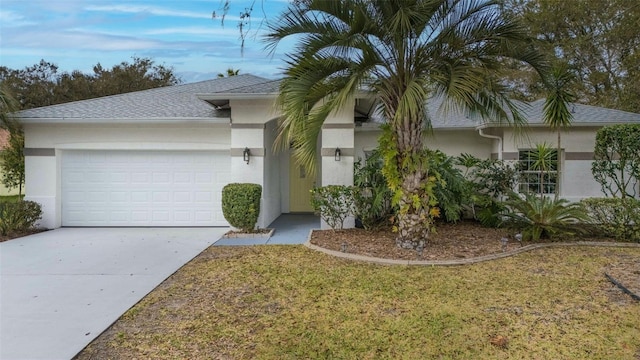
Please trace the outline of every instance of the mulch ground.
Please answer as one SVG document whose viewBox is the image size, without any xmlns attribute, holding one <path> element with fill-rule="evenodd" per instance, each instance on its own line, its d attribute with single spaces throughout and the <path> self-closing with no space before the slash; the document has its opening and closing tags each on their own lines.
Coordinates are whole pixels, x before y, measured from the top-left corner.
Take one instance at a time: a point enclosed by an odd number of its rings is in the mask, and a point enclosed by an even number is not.
<svg viewBox="0 0 640 360">
<path fill-rule="evenodd" d="M 41 232 L 46 231 L 46 229 L 31 229 L 26 231 L 18 232 L 14 232 L 8 233 L 5 235 L 0 235 L 0 242 L 2 242 L 17 238 L 26 236 Z"/>
<path fill-rule="evenodd" d="M 520 243 L 514 239 L 515 232 L 504 229 L 496 229 L 483 227 L 476 222 L 464 221 L 454 224 L 443 223 L 438 225 L 436 233 L 432 233 L 430 238 L 422 253 L 411 250 L 397 248 L 395 241 L 395 234 L 388 228 L 370 231 L 359 229 L 350 229 L 335 231 L 331 230 L 313 231 L 310 242 L 320 247 L 332 250 L 379 258 L 402 260 L 446 260 L 465 259 L 500 253 L 516 249 L 522 246 L 531 244 L 526 242 Z M 640 297 L 640 259 L 632 256 L 616 256 L 608 267 L 603 271 L 636 295 Z M 580 241 L 613 242 L 613 239 L 597 237 L 566 238 L 567 241 Z M 501 238 L 509 239 L 505 247 L 502 243 Z"/>
</svg>

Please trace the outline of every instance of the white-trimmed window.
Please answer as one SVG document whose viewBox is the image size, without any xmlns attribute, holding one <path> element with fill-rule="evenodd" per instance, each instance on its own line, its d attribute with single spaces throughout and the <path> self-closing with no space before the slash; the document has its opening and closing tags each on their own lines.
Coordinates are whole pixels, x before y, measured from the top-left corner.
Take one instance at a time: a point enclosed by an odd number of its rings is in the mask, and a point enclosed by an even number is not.
<svg viewBox="0 0 640 360">
<path fill-rule="evenodd" d="M 552 150 L 547 163 L 547 169 L 541 168 L 538 155 L 534 149 L 519 150 L 518 168 L 520 172 L 518 189 L 520 193 L 550 194 L 554 194 L 557 184 L 557 150 Z"/>
</svg>

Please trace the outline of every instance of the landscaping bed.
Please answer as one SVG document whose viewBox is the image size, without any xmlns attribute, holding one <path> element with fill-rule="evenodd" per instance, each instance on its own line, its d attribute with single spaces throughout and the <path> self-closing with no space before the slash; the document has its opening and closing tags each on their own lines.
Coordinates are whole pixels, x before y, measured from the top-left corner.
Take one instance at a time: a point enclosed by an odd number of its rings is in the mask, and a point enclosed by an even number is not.
<svg viewBox="0 0 640 360">
<path fill-rule="evenodd" d="M 0 235 L 0 242 L 8 241 L 9 240 L 26 236 L 34 234 L 45 231 L 48 231 L 45 229 L 31 229 L 27 230 L 18 232 L 11 232 L 6 235 Z"/>
</svg>

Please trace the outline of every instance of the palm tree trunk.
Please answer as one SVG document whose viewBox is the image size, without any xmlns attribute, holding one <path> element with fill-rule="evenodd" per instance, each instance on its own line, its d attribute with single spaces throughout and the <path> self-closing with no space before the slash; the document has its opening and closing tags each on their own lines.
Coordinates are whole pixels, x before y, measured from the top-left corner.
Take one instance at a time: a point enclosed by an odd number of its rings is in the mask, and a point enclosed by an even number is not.
<svg viewBox="0 0 640 360">
<path fill-rule="evenodd" d="M 415 207 L 413 200 L 415 196 L 425 198 L 420 187 L 423 175 L 418 171 L 410 174 L 406 174 L 403 179 L 402 192 L 402 197 L 399 204 L 400 210 L 397 216 L 398 225 L 398 230 L 396 238 L 396 243 L 399 248 L 414 249 L 423 248 L 428 238 L 430 229 L 428 209 L 423 206 Z"/>
<path fill-rule="evenodd" d="M 401 190 L 402 194 L 399 204 L 399 209 L 397 217 L 397 224 L 398 230 L 396 238 L 396 245 L 401 248 L 414 249 L 423 248 L 427 240 L 431 226 L 428 208 L 429 195 L 424 191 L 424 186 L 428 173 L 424 166 L 425 161 L 415 160 L 423 151 L 423 138 L 422 123 L 418 121 L 406 121 L 395 130 L 398 135 L 396 144 L 399 155 L 397 161 L 398 170 L 401 175 Z"/>
</svg>

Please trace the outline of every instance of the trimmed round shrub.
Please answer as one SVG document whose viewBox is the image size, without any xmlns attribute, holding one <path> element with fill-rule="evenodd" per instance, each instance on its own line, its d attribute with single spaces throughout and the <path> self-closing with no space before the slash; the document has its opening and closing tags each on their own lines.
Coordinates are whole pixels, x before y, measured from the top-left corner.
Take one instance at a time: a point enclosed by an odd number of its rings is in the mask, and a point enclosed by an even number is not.
<svg viewBox="0 0 640 360">
<path fill-rule="evenodd" d="M 230 225 L 244 232 L 252 232 L 255 228 L 258 218 L 260 210 L 260 203 L 262 188 L 260 184 L 246 183 L 232 183 L 225 186 L 222 191 L 222 205 L 223 215 Z"/>
</svg>

